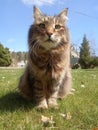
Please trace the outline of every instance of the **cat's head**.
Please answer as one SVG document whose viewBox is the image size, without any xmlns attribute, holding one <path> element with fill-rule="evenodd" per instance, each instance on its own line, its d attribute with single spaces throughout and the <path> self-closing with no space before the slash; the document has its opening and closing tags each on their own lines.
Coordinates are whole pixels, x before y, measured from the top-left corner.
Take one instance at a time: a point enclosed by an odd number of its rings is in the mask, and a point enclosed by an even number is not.
<svg viewBox="0 0 98 130">
<path fill-rule="evenodd" d="M 34 34 L 35 32 L 34 37 L 36 41 L 38 41 L 39 44 L 47 50 L 52 49 L 50 48 L 54 48 L 56 47 L 63 42 L 66 42 L 66 27 L 65 27 L 67 19 L 68 10 L 67 8 L 64 10 L 58 15 L 54 16 L 49 16 L 45 15 L 36 7 L 34 7 L 34 23 L 35 29 Z"/>
</svg>

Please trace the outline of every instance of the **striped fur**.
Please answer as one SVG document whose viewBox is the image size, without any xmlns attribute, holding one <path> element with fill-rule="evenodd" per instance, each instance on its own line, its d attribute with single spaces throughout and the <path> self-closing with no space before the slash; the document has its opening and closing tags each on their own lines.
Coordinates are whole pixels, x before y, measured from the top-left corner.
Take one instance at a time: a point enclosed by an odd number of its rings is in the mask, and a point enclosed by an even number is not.
<svg viewBox="0 0 98 130">
<path fill-rule="evenodd" d="M 58 15 L 53 17 L 44 15 L 41 12 L 38 8 L 34 7 L 34 24 L 30 27 L 28 35 L 28 43 L 29 47 L 28 58 L 28 63 L 24 73 L 21 78 L 18 87 L 22 95 L 26 98 L 32 100 L 37 103 L 39 108 L 57 107 L 57 98 L 64 98 L 71 90 L 71 81 L 70 60 L 70 39 L 68 29 L 66 26 L 67 9 L 66 9 Z"/>
</svg>

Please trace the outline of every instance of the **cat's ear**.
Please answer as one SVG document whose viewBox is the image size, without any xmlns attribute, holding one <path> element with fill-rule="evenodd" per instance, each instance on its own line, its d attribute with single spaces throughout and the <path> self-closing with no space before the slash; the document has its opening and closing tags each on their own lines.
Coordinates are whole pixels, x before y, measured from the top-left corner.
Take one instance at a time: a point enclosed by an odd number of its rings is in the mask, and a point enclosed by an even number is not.
<svg viewBox="0 0 98 130">
<path fill-rule="evenodd" d="M 40 10 L 35 6 L 34 7 L 34 21 L 37 25 L 38 24 L 43 21 L 44 17 L 44 16 Z"/>
<path fill-rule="evenodd" d="M 68 20 L 68 16 L 67 18 L 68 14 L 68 8 L 67 8 L 61 12 L 58 16 L 63 20 L 65 21 Z"/>
</svg>

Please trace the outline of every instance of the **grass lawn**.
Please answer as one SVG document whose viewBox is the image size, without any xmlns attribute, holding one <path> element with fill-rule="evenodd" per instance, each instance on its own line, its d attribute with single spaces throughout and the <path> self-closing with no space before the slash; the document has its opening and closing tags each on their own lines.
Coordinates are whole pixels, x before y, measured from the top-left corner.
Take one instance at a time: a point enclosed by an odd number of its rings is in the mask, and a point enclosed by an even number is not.
<svg viewBox="0 0 98 130">
<path fill-rule="evenodd" d="M 41 111 L 37 111 L 36 107 L 34 107 L 32 103 L 25 100 L 20 96 L 18 91 L 17 88 L 18 81 L 20 76 L 24 70 L 22 69 L 0 69 L 0 130 L 98 130 L 98 69 L 88 70 L 74 70 L 72 71 L 73 79 L 73 87 L 75 90 L 74 95 L 70 95 L 66 97 L 63 101 L 58 101 L 59 105 L 59 109 L 51 109 L 40 112 Z M 42 115 L 49 118 L 54 118 L 52 119 L 55 123 L 56 124 L 43 123 L 41 119 Z M 68 112 L 70 117 L 68 120 Z M 65 118 L 60 114 L 64 114 Z"/>
</svg>

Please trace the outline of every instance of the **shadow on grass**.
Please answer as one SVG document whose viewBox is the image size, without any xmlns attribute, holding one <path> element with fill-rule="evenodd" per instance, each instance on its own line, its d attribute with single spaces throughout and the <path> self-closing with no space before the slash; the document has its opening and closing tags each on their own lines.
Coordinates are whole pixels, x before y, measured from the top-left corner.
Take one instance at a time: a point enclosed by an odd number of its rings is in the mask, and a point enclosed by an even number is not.
<svg viewBox="0 0 98 130">
<path fill-rule="evenodd" d="M 7 111 L 12 112 L 19 109 L 22 110 L 28 111 L 30 109 L 34 108 L 34 104 L 31 102 L 24 99 L 20 96 L 18 92 L 11 92 L 1 97 L 0 98 L 0 111 L 2 112 L 6 112 Z"/>
</svg>

